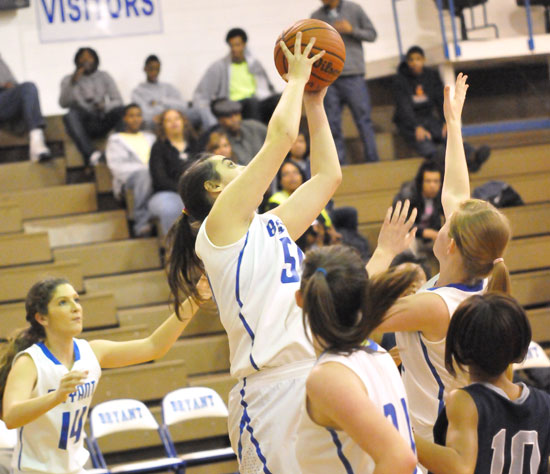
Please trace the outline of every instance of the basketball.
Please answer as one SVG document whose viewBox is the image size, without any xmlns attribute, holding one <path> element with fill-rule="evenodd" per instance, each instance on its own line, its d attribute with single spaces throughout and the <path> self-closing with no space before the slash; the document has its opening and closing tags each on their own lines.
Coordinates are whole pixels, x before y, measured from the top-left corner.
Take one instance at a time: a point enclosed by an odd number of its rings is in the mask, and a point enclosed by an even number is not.
<svg viewBox="0 0 550 474">
<path fill-rule="evenodd" d="M 290 51 L 294 52 L 295 39 L 296 33 L 302 31 L 302 51 L 309 42 L 312 37 L 317 38 L 310 54 L 314 55 L 323 50 L 326 51 L 325 55 L 313 64 L 312 70 L 310 78 L 305 87 L 306 91 L 317 91 L 331 84 L 340 74 L 343 68 L 346 56 L 344 43 L 339 33 L 330 25 L 324 21 L 313 19 L 305 19 L 297 22 L 283 32 L 277 40 L 274 51 L 274 59 L 277 70 L 281 76 L 287 73 L 288 67 L 286 58 L 279 44 L 281 40 L 285 42 Z"/>
</svg>

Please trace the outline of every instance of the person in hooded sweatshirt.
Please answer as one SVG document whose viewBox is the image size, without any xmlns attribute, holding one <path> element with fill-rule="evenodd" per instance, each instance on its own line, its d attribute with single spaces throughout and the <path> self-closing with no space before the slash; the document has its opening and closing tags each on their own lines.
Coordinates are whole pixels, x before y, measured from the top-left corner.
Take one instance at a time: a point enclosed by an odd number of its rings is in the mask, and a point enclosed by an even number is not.
<svg viewBox="0 0 550 474">
<path fill-rule="evenodd" d="M 394 83 L 394 96 L 396 103 L 396 107 L 393 119 L 401 136 L 411 145 L 420 156 L 436 161 L 443 159 L 447 134 L 446 126 L 443 114 L 443 94 L 444 86 L 437 71 L 433 69 L 425 67 L 426 58 L 423 49 L 418 46 L 412 46 L 406 53 L 405 60 L 400 63 Z M 483 145 L 476 149 L 470 144 L 465 142 L 464 146 L 469 172 L 476 172 L 489 157 L 491 151 L 488 146 Z"/>
</svg>

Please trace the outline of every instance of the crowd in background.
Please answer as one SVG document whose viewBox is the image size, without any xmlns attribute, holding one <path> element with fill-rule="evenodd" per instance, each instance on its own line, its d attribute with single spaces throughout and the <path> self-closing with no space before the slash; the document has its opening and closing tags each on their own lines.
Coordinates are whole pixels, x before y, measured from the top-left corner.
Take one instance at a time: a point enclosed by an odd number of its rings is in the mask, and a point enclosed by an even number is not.
<svg viewBox="0 0 550 474">
<path fill-rule="evenodd" d="M 240 165 L 247 165 L 260 149 L 266 137 L 266 125 L 280 97 L 262 65 L 247 48 L 248 36 L 242 28 L 232 28 L 225 35 L 229 52 L 209 66 L 198 83 L 190 101 L 183 97 L 176 86 L 160 80 L 162 62 L 158 55 L 152 54 L 144 59 L 145 80 L 131 92 L 131 103 L 126 105 L 112 76 L 100 66 L 100 57 L 91 47 L 81 47 L 74 56 L 75 70 L 61 80 L 59 104 L 69 110 L 63 118 L 67 133 L 75 143 L 84 163 L 84 179 L 91 179 L 94 165 L 105 162 L 112 174 L 114 196 L 132 206 L 133 235 L 141 238 L 156 232 L 152 222 L 158 221 L 157 231 L 164 236 L 185 207 L 177 191 L 179 177 L 202 151 L 224 155 Z M 340 77 L 329 87 L 324 103 L 341 164 L 347 163 L 341 123 L 342 107 L 346 104 L 351 110 L 364 150 L 363 162 L 379 161 L 371 118 L 371 103 L 365 75 L 363 42 L 376 41 L 377 33 L 370 19 L 358 4 L 346 1 L 323 0 L 323 6 L 311 16 L 329 23 L 342 35 L 346 49 L 346 61 Z M 443 85 L 437 72 L 424 66 L 426 57 L 420 47 L 413 45 L 400 65 L 394 82 L 395 110 L 394 120 L 398 131 L 415 151 L 433 164 L 430 170 L 441 169 L 446 139 L 446 128 L 443 115 Z M 33 161 L 45 161 L 52 157 L 44 139 L 45 122 L 40 111 L 38 93 L 33 83 L 18 84 L 6 64 L 0 60 L 0 123 L 23 124 L 30 132 L 30 156 Z M 365 261 L 369 256 L 369 244 L 357 231 L 357 212 L 353 209 L 334 210 L 330 204 L 298 242 L 304 250 L 327 243 L 345 242 L 357 248 Z M 259 210 L 263 212 L 279 205 L 304 181 L 310 178 L 307 126 L 302 131 Z M 422 227 L 414 252 L 419 258 L 430 257 L 434 235 L 441 225 L 441 205 L 437 203 L 438 195 L 423 195 L 418 175 L 413 188 L 399 198 L 414 196 L 420 210 L 417 222 Z M 465 149 L 470 171 L 476 171 L 490 155 L 489 147 L 476 149 L 465 142 Z M 105 150 L 99 148 L 95 139 L 109 136 Z"/>
</svg>

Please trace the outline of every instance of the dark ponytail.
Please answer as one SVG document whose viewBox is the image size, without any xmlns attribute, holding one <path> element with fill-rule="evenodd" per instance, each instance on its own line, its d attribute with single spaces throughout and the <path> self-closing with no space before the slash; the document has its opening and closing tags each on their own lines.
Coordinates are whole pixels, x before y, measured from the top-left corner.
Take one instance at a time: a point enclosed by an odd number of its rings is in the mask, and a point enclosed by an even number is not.
<svg viewBox="0 0 550 474">
<path fill-rule="evenodd" d="M 384 314 L 418 277 L 416 269 L 404 271 L 391 270 L 375 277 L 370 282 L 361 258 L 353 249 L 343 246 L 329 246 L 308 252 L 305 260 L 301 283 L 301 289 L 303 301 L 304 324 L 308 323 L 314 337 L 324 350 L 342 353 L 349 353 L 361 346 L 371 333 L 380 323 Z"/>
<path fill-rule="evenodd" d="M 48 305 L 51 300 L 56 289 L 59 285 L 68 283 L 67 280 L 59 278 L 49 278 L 38 282 L 33 285 L 27 294 L 25 303 L 26 315 L 26 320 L 30 325 L 15 333 L 2 348 L 0 352 L 0 414 L 2 411 L 2 403 L 6 381 L 16 354 L 26 349 L 39 341 L 44 340 L 46 336 L 44 328 L 35 318 L 36 314 L 39 313 L 44 315 L 48 314 Z"/>
<path fill-rule="evenodd" d="M 201 224 L 207 217 L 213 205 L 213 201 L 203 185 L 207 180 L 219 180 L 219 176 L 215 169 L 215 165 L 209 158 L 216 155 L 208 153 L 200 153 L 196 160 L 185 172 L 180 178 L 178 186 L 179 194 L 185 206 L 183 213 L 170 230 L 167 236 L 168 254 L 168 281 L 171 291 L 174 296 L 174 305 L 175 311 L 179 318 L 179 309 L 184 296 L 191 296 L 199 302 L 200 298 L 195 286 L 204 269 L 202 262 L 195 252 L 195 245 L 197 233 Z"/>
</svg>

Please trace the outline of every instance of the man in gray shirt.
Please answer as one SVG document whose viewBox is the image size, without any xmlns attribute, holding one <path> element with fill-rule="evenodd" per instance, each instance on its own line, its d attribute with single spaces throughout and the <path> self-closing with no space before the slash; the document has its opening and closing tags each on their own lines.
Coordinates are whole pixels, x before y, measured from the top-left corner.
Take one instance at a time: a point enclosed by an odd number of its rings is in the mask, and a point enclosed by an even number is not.
<svg viewBox="0 0 550 474">
<path fill-rule="evenodd" d="M 341 124 L 342 105 L 347 104 L 351 111 L 357 128 L 363 143 L 364 151 L 364 161 L 371 162 L 379 160 L 371 117 L 371 102 L 365 78 L 365 68 L 362 41 L 374 42 L 377 36 L 376 31 L 369 18 L 360 6 L 352 1 L 344 0 L 321 0 L 324 6 L 315 11 L 311 17 L 331 24 L 342 36 L 346 49 L 346 59 L 342 73 L 338 78 L 328 89 L 324 103 L 328 119 L 337 149 L 340 162 L 345 164 L 345 150 Z"/>
<path fill-rule="evenodd" d="M 45 126 L 45 122 L 41 112 L 37 88 L 33 82 L 25 82 L 18 84 L 13 74 L 5 62 L 0 57 L 0 125 L 2 123 L 11 125 L 22 120 L 26 128 L 29 132 L 30 155 L 30 159 L 35 162 L 48 160 L 51 156 L 50 150 L 46 147 L 43 131 Z"/>
<path fill-rule="evenodd" d="M 159 81 L 158 78 L 160 73 L 161 65 L 159 58 L 155 55 L 151 55 L 146 58 L 144 69 L 146 76 L 146 81 L 138 85 L 132 92 L 131 101 L 141 106 L 144 123 L 144 127 L 149 130 L 155 131 L 160 116 L 166 109 L 174 109 L 179 111 L 187 117 L 191 123 L 196 129 L 200 129 L 203 121 L 199 110 L 189 106 L 188 102 L 183 99 L 179 91 L 171 84 Z"/>
<path fill-rule="evenodd" d="M 92 139 L 104 136 L 119 123 L 124 112 L 122 99 L 114 80 L 107 72 L 98 70 L 99 60 L 97 53 L 89 47 L 79 48 L 75 56 L 74 61 L 76 68 L 75 72 L 64 77 L 61 84 L 61 91 L 59 101 L 60 107 L 69 108 L 69 112 L 63 118 L 67 132 L 72 138 L 83 157 L 86 168 L 98 163 L 103 154 L 95 148 Z"/>
</svg>

